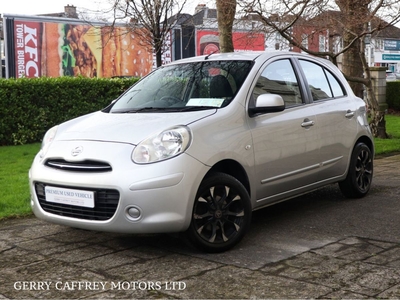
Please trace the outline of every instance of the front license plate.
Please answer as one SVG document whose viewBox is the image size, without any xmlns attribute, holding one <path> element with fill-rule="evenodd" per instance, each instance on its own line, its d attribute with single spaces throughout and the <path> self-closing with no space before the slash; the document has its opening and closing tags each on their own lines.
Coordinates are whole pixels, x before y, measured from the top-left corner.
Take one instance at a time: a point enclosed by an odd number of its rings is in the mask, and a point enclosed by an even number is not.
<svg viewBox="0 0 400 300">
<path fill-rule="evenodd" d="M 46 185 L 45 190 L 46 201 L 69 205 L 85 207 L 94 208 L 94 192 L 90 191 L 79 190 L 62 188 L 47 186 Z"/>
</svg>

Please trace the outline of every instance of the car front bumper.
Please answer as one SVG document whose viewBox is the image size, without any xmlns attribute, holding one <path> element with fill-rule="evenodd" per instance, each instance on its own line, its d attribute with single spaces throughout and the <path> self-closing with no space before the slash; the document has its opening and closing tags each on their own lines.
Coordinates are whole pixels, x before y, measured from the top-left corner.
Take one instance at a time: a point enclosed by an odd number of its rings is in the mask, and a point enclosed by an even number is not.
<svg viewBox="0 0 400 300">
<path fill-rule="evenodd" d="M 209 168 L 187 154 L 182 154 L 174 158 L 156 163 L 141 165 L 136 164 L 131 161 L 131 156 L 134 146 L 129 144 L 86 141 L 82 142 L 61 141 L 52 143 L 51 147 L 42 159 L 38 153 L 29 172 L 32 211 L 38 218 L 54 223 L 91 230 L 131 233 L 147 233 L 178 232 L 187 229 L 190 224 L 195 195 L 202 179 Z M 94 210 L 99 204 L 99 195 L 102 194 L 102 201 L 105 206 L 114 201 L 116 212 L 105 218 L 92 217 L 92 209 L 69 204 L 55 205 L 47 200 L 44 191 L 46 187 L 78 191 L 89 191 L 94 193 L 95 197 Z M 104 172 L 71 171 L 50 167 L 44 163 L 51 159 L 62 159 L 69 162 L 99 161 L 107 162 L 113 170 Z M 71 149 L 75 149 L 78 144 L 84 150 L 76 157 L 71 156 Z M 80 217 L 83 211 L 84 217 Z"/>
</svg>

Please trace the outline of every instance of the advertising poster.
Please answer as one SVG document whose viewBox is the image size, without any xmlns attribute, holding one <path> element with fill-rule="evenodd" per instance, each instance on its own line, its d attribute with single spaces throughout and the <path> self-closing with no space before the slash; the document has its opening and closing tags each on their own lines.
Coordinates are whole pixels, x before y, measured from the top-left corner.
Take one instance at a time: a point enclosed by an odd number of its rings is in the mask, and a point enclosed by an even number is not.
<svg viewBox="0 0 400 300">
<path fill-rule="evenodd" d="M 233 32 L 233 42 L 235 51 L 265 51 L 265 37 L 263 33 L 243 32 Z M 196 55 L 206 55 L 219 52 L 219 37 L 217 31 L 201 30 L 197 30 L 196 46 Z"/>
<path fill-rule="evenodd" d="M 128 32 L 124 27 L 92 26 L 88 24 L 73 24 L 14 20 L 15 75 L 11 73 L 11 77 L 37 77 L 44 76 L 53 77 L 68 76 L 103 77 L 144 76 L 152 70 L 152 51 L 150 46 L 142 44 L 139 37 L 140 32 Z"/>
<path fill-rule="evenodd" d="M 15 66 L 15 78 L 28 77 L 39 77 L 41 74 L 41 42 L 40 38 L 42 34 L 42 27 L 40 23 L 36 22 L 22 22 L 17 20 L 15 23 L 14 30 Z"/>
</svg>

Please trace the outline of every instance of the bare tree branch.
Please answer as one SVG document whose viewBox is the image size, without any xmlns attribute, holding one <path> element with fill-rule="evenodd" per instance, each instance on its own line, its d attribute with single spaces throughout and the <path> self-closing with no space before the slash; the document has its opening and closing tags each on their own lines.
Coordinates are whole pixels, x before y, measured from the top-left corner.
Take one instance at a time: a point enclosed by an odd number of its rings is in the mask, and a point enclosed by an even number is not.
<svg viewBox="0 0 400 300">
<path fill-rule="evenodd" d="M 371 90 L 372 86 L 370 72 L 368 64 L 365 58 L 365 46 L 364 39 L 368 36 L 375 36 L 400 20 L 400 4 L 398 0 L 336 0 L 332 1 L 324 0 L 272 0 L 268 2 L 260 0 L 243 0 L 241 4 L 242 10 L 248 14 L 256 14 L 265 26 L 278 33 L 294 47 L 315 56 L 326 57 L 336 64 L 340 55 L 342 59 L 342 70 L 357 96 L 363 97 L 363 85 L 367 88 L 368 101 L 372 110 L 376 127 L 383 128 L 378 123 L 384 121 L 379 105 Z M 325 35 L 332 45 L 334 37 L 341 40 L 340 48 L 336 49 L 310 50 L 306 42 L 314 36 Z M 302 29 L 304 33 L 308 31 L 307 35 L 298 34 Z M 380 130 L 381 136 L 386 135 Z"/>
<path fill-rule="evenodd" d="M 135 32 L 143 43 L 152 46 L 154 50 L 156 58 L 156 66 L 160 66 L 162 63 L 162 57 L 164 44 L 169 35 L 171 30 L 175 24 L 176 18 L 178 18 L 186 4 L 186 0 L 112 0 L 114 3 L 114 25 L 118 22 L 125 22 L 128 29 L 128 31 Z"/>
</svg>

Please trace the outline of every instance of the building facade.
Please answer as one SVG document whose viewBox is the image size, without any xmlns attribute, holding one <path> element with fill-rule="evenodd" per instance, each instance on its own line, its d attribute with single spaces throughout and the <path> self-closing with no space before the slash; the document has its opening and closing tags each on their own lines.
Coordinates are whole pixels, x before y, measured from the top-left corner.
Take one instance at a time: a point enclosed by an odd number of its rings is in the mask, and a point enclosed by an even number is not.
<svg viewBox="0 0 400 300">
<path fill-rule="evenodd" d="M 219 52 L 219 39 L 217 17 L 217 13 L 216 9 L 210 8 L 203 4 L 199 4 L 195 9 L 194 15 L 184 14 L 174 17 L 170 19 L 174 24 L 171 34 L 171 42 L 167 41 L 171 47 L 171 60 L 176 60 L 184 58 L 215 53 Z M 266 47 L 266 35 L 264 30 L 260 30 L 261 22 L 247 18 L 235 20 L 233 27 L 233 42 L 235 51 L 264 51 Z"/>
<path fill-rule="evenodd" d="M 339 25 L 341 16 L 341 12 L 337 11 L 327 11 L 314 18 L 307 20 L 299 20 L 293 28 L 295 38 L 300 41 L 302 46 L 311 51 L 322 52 L 339 53 L 342 49 L 342 30 Z M 375 18 L 370 26 L 377 29 L 378 23 L 383 29 L 365 37 L 366 50 L 366 58 L 369 66 L 384 67 L 393 72 L 400 72 L 400 28 L 389 24 L 380 19 Z M 297 52 L 301 52 L 301 48 L 293 47 L 293 51 Z M 338 62 L 339 66 L 341 61 L 339 56 Z"/>
</svg>

